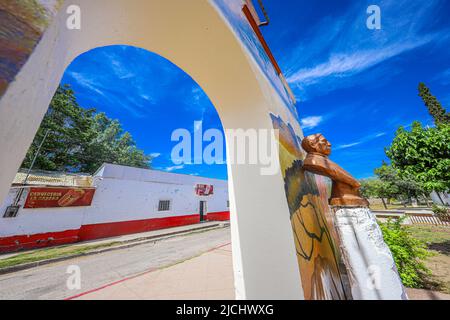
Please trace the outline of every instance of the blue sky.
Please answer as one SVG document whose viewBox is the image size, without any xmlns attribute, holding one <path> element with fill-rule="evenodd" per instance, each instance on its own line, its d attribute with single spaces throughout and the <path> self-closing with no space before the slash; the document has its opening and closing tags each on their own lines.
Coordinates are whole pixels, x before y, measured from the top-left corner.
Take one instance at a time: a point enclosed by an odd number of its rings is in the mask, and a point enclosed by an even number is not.
<svg viewBox="0 0 450 320">
<path fill-rule="evenodd" d="M 369 177 L 385 157 L 383 148 L 390 144 L 396 130 L 400 125 L 407 126 L 415 119 L 431 126 L 432 122 L 417 92 L 418 82 L 425 82 L 446 108 L 450 103 L 450 23 L 448 17 L 450 2 L 445 0 L 413 1 L 398 0 L 380 1 L 343 0 L 285 1 L 265 0 L 264 4 L 270 16 L 270 25 L 262 28 L 263 33 L 299 101 L 297 107 L 305 135 L 322 132 L 333 144 L 332 159 L 358 178 Z M 78 57 L 65 72 L 62 82 L 72 84 L 81 106 L 94 107 L 121 121 L 125 129 L 131 132 L 139 147 L 154 155 L 153 167 L 157 169 L 226 179 L 226 165 L 193 165 L 175 166 L 170 159 L 170 152 L 175 143 L 170 141 L 172 130 L 179 128 L 193 129 L 194 121 L 203 120 L 204 129 L 221 127 L 220 120 L 213 106 L 201 89 L 188 75 L 166 60 L 145 50 L 129 47 L 108 47 L 95 49 Z M 381 7 L 381 30 L 369 30 L 366 26 L 367 8 L 371 3 Z"/>
</svg>

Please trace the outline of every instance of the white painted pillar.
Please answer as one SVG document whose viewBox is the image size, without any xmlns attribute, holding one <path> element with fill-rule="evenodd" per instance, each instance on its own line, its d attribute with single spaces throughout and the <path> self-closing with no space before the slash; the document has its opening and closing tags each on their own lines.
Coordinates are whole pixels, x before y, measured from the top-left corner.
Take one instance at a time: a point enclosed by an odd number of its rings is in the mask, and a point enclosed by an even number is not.
<svg viewBox="0 0 450 320">
<path fill-rule="evenodd" d="M 374 214 L 367 208 L 338 208 L 336 212 L 336 226 L 341 242 L 341 250 L 349 275 L 353 299 L 358 300 L 406 300 L 407 296 L 397 271 L 393 257 L 388 247 L 384 241 L 381 230 L 378 225 Z"/>
</svg>

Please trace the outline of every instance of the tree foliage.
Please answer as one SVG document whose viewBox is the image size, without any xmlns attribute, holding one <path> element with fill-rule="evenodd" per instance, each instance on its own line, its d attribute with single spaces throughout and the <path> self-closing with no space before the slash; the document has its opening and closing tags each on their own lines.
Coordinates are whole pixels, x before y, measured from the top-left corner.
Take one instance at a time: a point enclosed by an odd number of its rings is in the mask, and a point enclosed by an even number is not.
<svg viewBox="0 0 450 320">
<path fill-rule="evenodd" d="M 382 181 L 387 185 L 385 188 L 386 198 L 390 193 L 390 196 L 402 199 L 406 199 L 417 198 L 423 194 L 424 192 L 423 188 L 417 183 L 411 175 L 405 174 L 402 175 L 399 170 L 388 164 L 383 161 L 382 166 L 374 170 L 375 173 L 379 178 Z"/>
<path fill-rule="evenodd" d="M 369 179 L 365 179 L 361 180 L 361 188 L 360 190 L 362 195 L 367 198 L 393 198 L 397 196 L 398 190 L 395 185 L 382 180 L 378 178 L 371 178 Z"/>
<path fill-rule="evenodd" d="M 433 117 L 435 125 L 442 124 L 450 124 L 450 113 L 446 112 L 446 111 L 442 106 L 435 96 L 431 93 L 429 89 L 424 83 L 420 83 L 418 88 L 419 92 L 419 96 L 421 97 L 429 112 L 429 114 Z"/>
<path fill-rule="evenodd" d="M 361 193 L 366 197 L 382 198 L 385 208 L 384 198 L 390 199 L 395 198 L 399 200 L 408 200 L 412 198 L 417 198 L 422 195 L 423 195 L 424 191 L 416 181 L 410 177 L 401 177 L 397 169 L 383 162 L 382 166 L 374 170 L 376 177 L 374 178 L 361 180 Z"/>
<path fill-rule="evenodd" d="M 423 188 L 429 192 L 434 191 L 446 191 L 450 190 L 450 125 L 446 124 L 440 124 L 435 127 L 429 127 L 425 128 L 418 122 L 414 122 L 410 132 L 401 127 L 397 130 L 396 135 L 391 145 L 387 148 L 386 153 L 390 160 L 393 168 L 397 169 L 401 177 L 408 177 L 419 183 Z"/>
<path fill-rule="evenodd" d="M 146 168 L 150 167 L 151 158 L 138 148 L 130 133 L 124 131 L 118 120 L 112 120 L 103 113 L 96 113 L 96 109 L 85 109 L 79 106 L 74 93 L 69 86 L 65 85 L 58 88 L 45 115 L 32 144 L 29 149 L 21 166 L 29 168 L 39 145 L 48 131 L 48 135 L 37 158 L 33 168 L 54 171 L 66 171 L 94 173 L 104 162 Z"/>
</svg>

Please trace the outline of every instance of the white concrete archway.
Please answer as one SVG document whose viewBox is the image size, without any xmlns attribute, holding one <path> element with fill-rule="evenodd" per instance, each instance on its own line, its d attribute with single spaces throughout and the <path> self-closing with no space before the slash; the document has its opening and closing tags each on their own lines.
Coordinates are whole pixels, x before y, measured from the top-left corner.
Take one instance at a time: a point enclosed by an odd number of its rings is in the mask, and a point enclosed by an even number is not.
<svg viewBox="0 0 450 320">
<path fill-rule="evenodd" d="M 271 109 L 285 110 L 281 99 L 248 52 L 242 45 L 213 2 L 205 1 L 165 0 L 74 0 L 65 2 L 44 30 L 43 35 L 23 66 L 9 85 L 0 100 L 0 196 L 2 200 L 31 142 L 65 69 L 76 56 L 95 47 L 119 44 L 137 46 L 156 53 L 170 60 L 186 72 L 200 85 L 216 107 L 225 129 L 233 128 L 252 129 L 272 129 Z M 303 294 L 282 174 L 262 176 L 258 165 L 232 165 L 228 164 L 232 228 L 233 257 L 237 297 L 249 299 L 302 299 Z M 81 9 L 81 30 L 69 30 L 66 26 L 66 9 L 68 5 L 78 5 Z"/>
</svg>

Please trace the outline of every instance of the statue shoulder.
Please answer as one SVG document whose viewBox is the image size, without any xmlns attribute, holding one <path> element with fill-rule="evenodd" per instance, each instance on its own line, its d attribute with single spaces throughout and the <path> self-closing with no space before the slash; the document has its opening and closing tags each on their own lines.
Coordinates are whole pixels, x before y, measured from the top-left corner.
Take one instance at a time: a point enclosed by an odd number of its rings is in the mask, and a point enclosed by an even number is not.
<svg viewBox="0 0 450 320">
<path fill-rule="evenodd" d="M 329 160 L 325 157 L 321 155 L 315 154 L 311 154 L 311 153 L 307 155 L 304 161 L 304 165 L 307 166 L 319 166 L 321 167 L 327 164 Z"/>
</svg>

